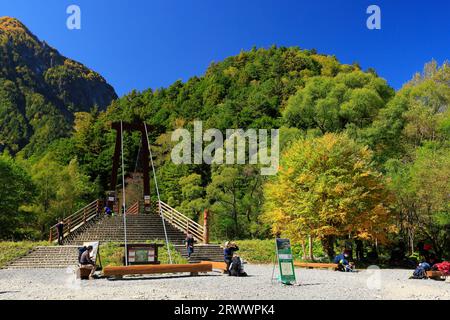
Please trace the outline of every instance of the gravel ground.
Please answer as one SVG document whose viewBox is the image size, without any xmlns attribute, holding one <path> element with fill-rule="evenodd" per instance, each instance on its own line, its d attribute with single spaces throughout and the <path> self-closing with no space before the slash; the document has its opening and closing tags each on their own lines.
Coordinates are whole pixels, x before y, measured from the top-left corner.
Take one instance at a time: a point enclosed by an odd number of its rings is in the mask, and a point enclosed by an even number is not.
<svg viewBox="0 0 450 320">
<path fill-rule="evenodd" d="M 82 282 L 76 279 L 73 270 L 0 270 L 0 300 L 21 299 L 56 300 L 111 299 L 148 299 L 152 300 L 191 299 L 214 299 L 227 300 L 231 299 L 258 300 L 286 299 L 291 300 L 316 299 L 352 300 L 377 299 L 411 299 L 450 300 L 450 283 L 430 280 L 409 280 L 412 270 L 395 270 L 361 271 L 357 273 L 344 273 L 322 270 L 296 269 L 298 285 L 292 286 L 284 286 L 271 281 L 272 266 L 262 265 L 246 265 L 246 270 L 251 276 L 244 278 L 237 278 L 225 276 L 214 273 L 197 277 L 189 277 L 180 275 L 164 276 L 154 276 L 143 278 L 126 278 L 122 280 L 113 280 L 102 279 Z"/>
</svg>

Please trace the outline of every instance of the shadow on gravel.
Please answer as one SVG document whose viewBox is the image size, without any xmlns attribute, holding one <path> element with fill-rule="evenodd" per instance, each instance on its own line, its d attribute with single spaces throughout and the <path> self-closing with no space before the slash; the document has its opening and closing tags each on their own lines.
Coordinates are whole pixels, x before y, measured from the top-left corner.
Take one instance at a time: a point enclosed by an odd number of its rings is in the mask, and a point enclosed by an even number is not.
<svg viewBox="0 0 450 320">
<path fill-rule="evenodd" d="M 13 293 L 17 293 L 21 291 L 2 291 L 4 292 L 0 292 L 0 295 L 5 294 Z"/>
<path fill-rule="evenodd" d="M 325 284 L 323 283 L 300 283 L 297 285 L 303 287 L 310 286 L 319 286 Z"/>
</svg>

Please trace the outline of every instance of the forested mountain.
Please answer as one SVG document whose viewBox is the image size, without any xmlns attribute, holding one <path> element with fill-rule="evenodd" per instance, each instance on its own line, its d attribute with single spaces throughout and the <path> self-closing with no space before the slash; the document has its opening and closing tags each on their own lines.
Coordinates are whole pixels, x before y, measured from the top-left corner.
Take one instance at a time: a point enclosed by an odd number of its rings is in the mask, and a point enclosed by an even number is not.
<svg viewBox="0 0 450 320">
<path fill-rule="evenodd" d="M 68 161 L 76 156 L 81 165 L 91 177 L 98 177 L 101 185 L 105 186 L 109 178 L 114 135 L 110 128 L 110 121 L 145 121 L 152 126 L 151 136 L 157 158 L 159 182 L 163 199 L 173 206 L 195 219 L 199 219 L 205 207 L 211 207 L 214 212 L 213 232 L 219 237 L 243 237 L 269 235 L 269 226 L 261 224 L 259 218 L 263 201 L 263 187 L 267 179 L 259 174 L 259 170 L 253 166 L 215 166 L 201 165 L 175 166 L 170 159 L 172 131 L 180 127 L 191 128 L 193 120 L 203 120 L 203 129 L 214 128 L 222 130 L 237 128 L 281 129 L 282 148 L 286 148 L 291 141 L 307 135 L 315 136 L 328 132 L 358 131 L 368 128 L 395 93 L 385 81 L 372 72 L 363 72 L 358 65 L 343 65 L 333 56 L 321 55 L 312 50 L 278 47 L 274 46 L 268 49 L 254 49 L 226 59 L 222 62 L 212 63 L 203 76 L 191 78 L 185 83 L 178 81 L 169 87 L 141 92 L 133 92 L 113 102 L 105 113 L 77 113 L 76 132 L 72 138 L 53 150 L 59 157 Z M 125 137 L 126 166 L 129 173 L 134 170 L 139 149 L 139 137 L 135 135 Z"/>
<path fill-rule="evenodd" d="M 29 155 L 36 151 L 42 151 L 46 144 L 58 138 L 70 135 L 75 112 L 88 111 L 94 107 L 104 110 L 117 96 L 113 88 L 98 74 L 79 63 L 64 57 L 46 43 L 40 40 L 34 35 L 17 19 L 2 16 L 0 20 L 0 150 L 5 149 L 16 152 L 27 146 L 25 151 Z"/>
</svg>

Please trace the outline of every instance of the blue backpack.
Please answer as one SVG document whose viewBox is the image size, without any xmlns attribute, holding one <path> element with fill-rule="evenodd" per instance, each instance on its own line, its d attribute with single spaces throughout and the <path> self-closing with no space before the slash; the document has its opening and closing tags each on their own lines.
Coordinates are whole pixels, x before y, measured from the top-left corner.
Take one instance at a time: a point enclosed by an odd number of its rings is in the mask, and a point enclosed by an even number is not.
<svg viewBox="0 0 450 320">
<path fill-rule="evenodd" d="M 415 270 L 412 277 L 410 278 L 415 279 L 428 279 L 427 274 L 426 272 L 431 269 L 431 266 L 427 263 L 424 262 L 424 263 L 419 264 L 419 265 Z"/>
</svg>

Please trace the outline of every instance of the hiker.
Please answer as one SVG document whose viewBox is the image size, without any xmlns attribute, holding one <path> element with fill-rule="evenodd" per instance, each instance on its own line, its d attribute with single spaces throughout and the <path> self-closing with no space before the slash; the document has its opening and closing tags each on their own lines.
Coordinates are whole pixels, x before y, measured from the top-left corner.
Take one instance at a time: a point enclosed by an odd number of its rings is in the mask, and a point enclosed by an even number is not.
<svg viewBox="0 0 450 320">
<path fill-rule="evenodd" d="M 349 253 L 345 250 L 344 252 L 340 254 L 335 257 L 334 262 L 336 264 L 338 264 L 338 271 L 347 272 L 353 272 L 354 267 L 353 263 L 350 263 L 349 261 L 349 257 L 350 257 Z"/>
<path fill-rule="evenodd" d="M 231 277 L 230 266 L 231 265 L 234 253 L 239 250 L 239 247 L 233 242 L 226 241 L 224 248 L 224 260 L 226 264 L 227 268 L 228 275 L 230 275 Z"/>
<path fill-rule="evenodd" d="M 81 257 L 84 252 L 87 251 L 87 246 L 82 246 L 84 247 L 79 247 L 78 250 L 78 263 L 81 264 Z"/>
<path fill-rule="evenodd" d="M 245 277 L 248 275 L 247 274 L 244 270 L 242 261 L 238 254 L 234 254 L 230 264 L 229 271 L 231 276 L 240 277 Z"/>
<path fill-rule="evenodd" d="M 431 266 L 427 262 L 423 262 L 419 264 L 413 273 L 413 275 L 409 278 L 412 279 L 427 279 L 427 271 L 429 271 L 431 270 Z"/>
<path fill-rule="evenodd" d="M 56 226 L 58 239 L 58 243 L 59 245 L 63 245 L 64 237 L 64 224 L 63 220 L 59 220 L 58 224 Z"/>
<path fill-rule="evenodd" d="M 105 215 L 110 216 L 112 216 L 112 210 L 108 207 L 110 206 L 106 206 L 104 209 L 104 211 Z"/>
<path fill-rule="evenodd" d="M 185 241 L 188 257 L 189 260 L 194 252 L 194 238 L 192 234 L 188 233 L 186 238 Z"/>
<path fill-rule="evenodd" d="M 84 269 L 88 269 L 91 270 L 89 277 L 91 279 L 93 279 L 94 274 L 96 270 L 96 266 L 94 261 L 92 260 L 90 256 L 93 250 L 93 248 L 92 246 L 88 246 L 87 249 L 82 254 L 80 258 L 80 268 Z"/>
</svg>

